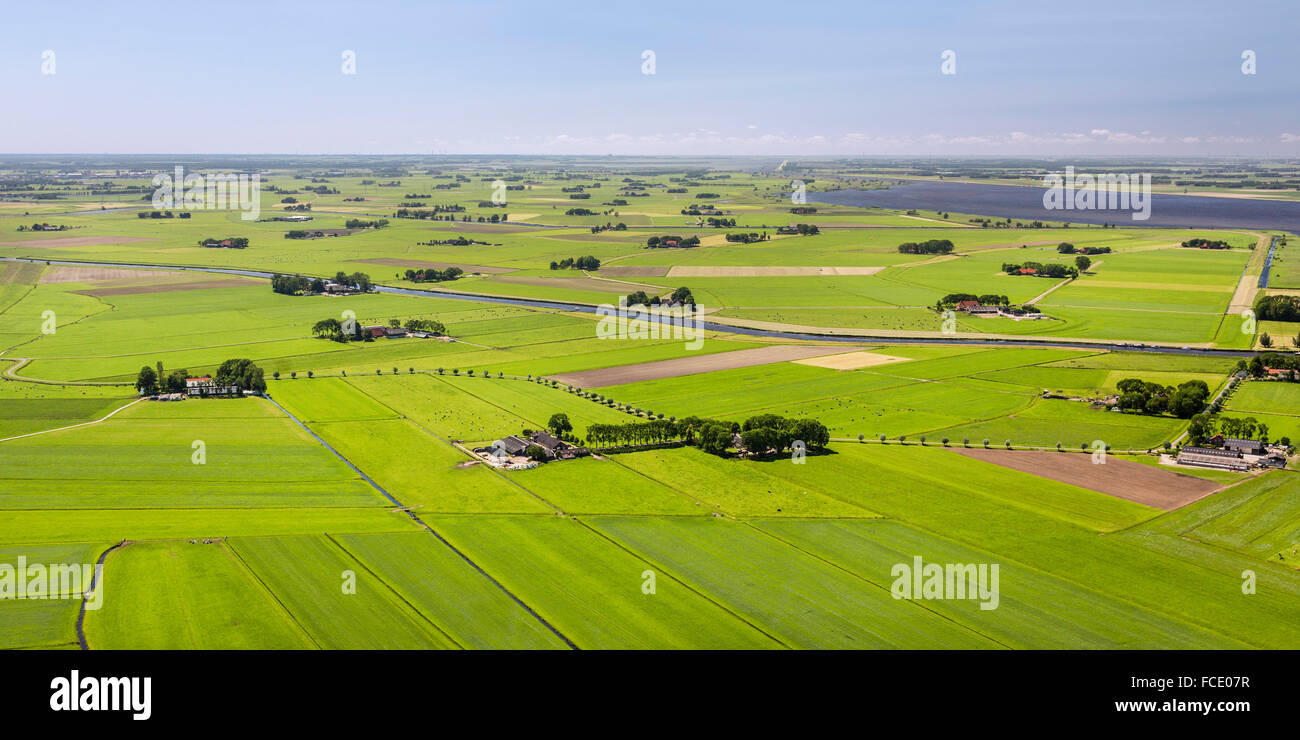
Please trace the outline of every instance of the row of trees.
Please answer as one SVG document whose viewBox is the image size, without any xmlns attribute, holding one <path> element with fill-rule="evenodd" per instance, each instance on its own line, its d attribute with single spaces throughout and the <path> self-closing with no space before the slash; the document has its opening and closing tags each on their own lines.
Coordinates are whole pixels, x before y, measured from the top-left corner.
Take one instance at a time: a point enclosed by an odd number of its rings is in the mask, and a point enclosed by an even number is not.
<svg viewBox="0 0 1300 740">
<path fill-rule="evenodd" d="M 1129 378 L 1118 382 L 1117 389 L 1119 394 L 1118 407 L 1123 411 L 1152 414 L 1170 413 L 1180 418 L 1189 419 L 1202 412 L 1209 400 L 1210 390 L 1205 382 L 1200 380 L 1191 380 L 1174 387 L 1135 378 Z"/>
<path fill-rule="evenodd" d="M 186 219 L 191 218 L 191 213 L 186 211 L 182 211 L 175 215 L 170 211 L 162 211 L 155 210 L 151 211 L 141 211 L 137 213 L 137 217 L 141 219 L 168 219 L 178 217 L 182 219 Z M 20 226 L 19 231 L 24 230 Z"/>
<path fill-rule="evenodd" d="M 1194 238 L 1181 243 L 1181 247 L 1222 250 L 1230 249 L 1230 245 L 1227 241 L 1219 240 L 1211 240 L 1204 238 Z"/>
<path fill-rule="evenodd" d="M 992 306 L 1009 306 L 1010 302 L 1009 297 L 1005 295 L 991 294 L 984 294 L 980 295 L 961 293 L 955 293 L 946 295 L 937 302 L 937 307 L 941 309 L 950 308 L 963 301 L 970 300 L 974 300 L 983 305 Z"/>
<path fill-rule="evenodd" d="M 682 419 L 661 419 L 621 424 L 593 424 L 588 428 L 587 443 L 593 446 L 630 446 L 680 441 L 695 445 L 709 454 L 723 455 L 735 445 L 735 435 L 740 434 L 742 447 L 753 456 L 766 456 L 780 454 L 792 449 L 800 442 L 809 450 L 823 450 L 830 440 L 829 430 L 814 419 L 785 418 L 771 413 L 747 418 L 743 424 L 693 416 Z"/>
<path fill-rule="evenodd" d="M 573 258 L 568 258 L 558 261 L 552 261 L 550 264 L 550 270 L 567 269 L 575 269 L 593 271 L 599 270 L 600 266 L 600 260 L 594 256 L 588 256 Z"/>
<path fill-rule="evenodd" d="M 350 218 L 345 223 L 345 227 L 349 229 L 364 229 L 371 228 L 380 229 L 388 226 L 389 222 L 387 219 L 366 220 L 354 218 Z"/>
<path fill-rule="evenodd" d="M 1111 248 L 1106 246 L 1086 246 L 1079 248 L 1070 243 L 1060 243 L 1057 249 L 1060 254 L 1085 254 L 1089 255 L 1106 254 L 1111 253 Z"/>
<path fill-rule="evenodd" d="M 922 242 L 909 242 L 898 245 L 898 252 L 910 254 L 949 254 L 955 249 L 954 245 L 950 240 L 944 239 L 935 239 Z"/>
<path fill-rule="evenodd" d="M 817 235 L 821 232 L 816 225 L 810 224 L 804 224 L 800 223 L 792 227 L 778 227 L 777 234 L 796 234 L 802 236 Z"/>
<path fill-rule="evenodd" d="M 727 242 L 750 244 L 760 241 L 770 240 L 770 235 L 765 231 L 760 234 L 756 232 L 742 233 L 729 233 L 724 236 Z"/>
</svg>

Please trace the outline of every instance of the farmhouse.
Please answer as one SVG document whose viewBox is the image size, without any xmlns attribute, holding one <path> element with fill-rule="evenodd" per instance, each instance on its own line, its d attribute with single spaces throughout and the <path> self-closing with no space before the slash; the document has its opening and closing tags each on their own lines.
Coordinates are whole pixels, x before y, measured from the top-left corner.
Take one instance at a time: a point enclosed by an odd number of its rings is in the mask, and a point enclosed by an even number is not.
<svg viewBox="0 0 1300 740">
<path fill-rule="evenodd" d="M 365 326 L 360 329 L 363 336 L 368 335 L 375 338 L 383 337 L 387 336 L 388 327 L 377 325 L 372 326 Z"/>
<path fill-rule="evenodd" d="M 527 457 L 527 449 L 533 446 L 540 447 L 544 452 L 547 460 L 572 459 L 589 454 L 586 448 L 576 446 L 558 439 L 545 431 L 534 431 L 525 438 L 515 435 L 511 435 L 494 442 L 492 446 L 475 448 L 474 453 L 494 466 L 515 469 L 534 467 L 536 462 Z"/>
<path fill-rule="evenodd" d="M 240 396 L 240 389 L 236 386 L 219 386 L 209 375 L 186 379 L 186 394 L 191 397 L 222 396 Z"/>
</svg>

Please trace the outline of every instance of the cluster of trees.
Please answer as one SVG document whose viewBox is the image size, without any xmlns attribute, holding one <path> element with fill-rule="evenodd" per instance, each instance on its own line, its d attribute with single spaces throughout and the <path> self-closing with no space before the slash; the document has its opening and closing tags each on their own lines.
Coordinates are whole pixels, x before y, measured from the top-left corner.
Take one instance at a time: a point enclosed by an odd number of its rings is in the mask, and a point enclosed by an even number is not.
<svg viewBox="0 0 1300 740">
<path fill-rule="evenodd" d="M 447 329 L 445 325 L 438 321 L 430 319 L 411 318 L 402 323 L 401 327 L 409 331 L 420 331 L 442 336 L 447 334 Z M 394 327 L 398 326 L 397 319 L 390 319 L 389 325 Z"/>
<path fill-rule="evenodd" d="M 800 223 L 792 227 L 778 227 L 777 234 L 795 234 L 803 236 L 816 235 L 820 233 L 819 229 L 816 225 Z"/>
<path fill-rule="evenodd" d="M 572 216 L 590 216 L 599 215 L 596 211 L 585 208 L 573 208 L 566 210 L 565 215 Z"/>
<path fill-rule="evenodd" d="M 658 296 L 649 296 L 643 291 L 638 291 L 631 293 L 626 296 L 627 305 L 631 306 L 635 305 L 654 306 L 664 303 L 677 302 L 693 306 L 696 302 L 689 288 L 683 286 L 676 289 L 668 299 L 662 299 Z"/>
<path fill-rule="evenodd" d="M 363 333 L 360 324 L 354 320 L 349 322 L 346 326 L 349 331 L 345 331 L 345 324 L 334 318 L 328 318 L 317 322 L 313 326 L 313 335 L 318 338 L 323 338 L 342 343 L 350 341 L 372 341 L 373 337 L 367 333 Z M 424 319 L 416 318 L 408 319 L 404 321 L 394 318 L 388 321 L 388 326 L 395 328 L 404 328 L 408 331 L 417 331 L 426 332 L 437 335 L 446 335 L 447 329 L 442 323 L 432 319 Z"/>
<path fill-rule="evenodd" d="M 1200 445 L 1217 434 L 1221 434 L 1225 437 L 1241 439 L 1257 439 L 1268 444 L 1270 434 L 1268 426 L 1253 417 L 1226 417 L 1216 418 L 1207 413 L 1201 413 L 1192 417 L 1188 430 L 1189 442 L 1193 445 Z M 1291 447 L 1290 437 L 1283 436 L 1276 442 Z"/>
<path fill-rule="evenodd" d="M 817 211 L 816 207 L 802 206 L 790 208 L 790 213 L 798 215 L 806 215 L 815 214 Z"/>
<path fill-rule="evenodd" d="M 138 374 L 135 387 L 141 395 L 154 395 L 160 393 L 186 393 L 186 381 L 189 376 L 187 369 L 176 369 L 164 374 L 163 363 L 159 362 L 153 367 L 147 365 L 142 367 Z"/>
<path fill-rule="evenodd" d="M 271 285 L 274 292 L 289 295 L 296 295 L 308 293 L 323 293 L 325 289 L 325 282 L 319 278 L 309 278 L 297 275 L 282 275 L 277 273 L 272 276 Z M 365 273 L 357 272 L 350 274 L 339 271 L 334 278 L 334 282 L 364 292 L 370 291 L 373 285 L 369 276 Z"/>
<path fill-rule="evenodd" d="M 394 214 L 394 218 L 405 218 L 421 220 L 440 220 L 443 214 L 457 213 L 465 211 L 465 207 L 457 204 L 451 204 L 447 205 L 435 205 L 431 208 L 416 209 L 408 208 L 399 208 Z"/>
<path fill-rule="evenodd" d="M 700 245 L 700 240 L 698 236 L 683 237 L 675 235 L 667 235 L 663 236 L 652 236 L 647 239 L 647 248 L 671 247 L 696 247 Z"/>
<path fill-rule="evenodd" d="M 1253 377 L 1262 377 L 1266 375 L 1269 368 L 1280 369 L 1290 371 L 1284 375 L 1280 376 L 1283 380 L 1295 381 L 1300 375 L 1300 356 L 1289 354 L 1281 354 L 1269 352 L 1252 357 L 1249 361 L 1239 360 L 1234 371 L 1239 372 L 1246 372 Z"/>
<path fill-rule="evenodd" d="M 488 242 L 470 239 L 463 236 L 458 236 L 452 239 L 436 240 L 418 243 L 422 245 L 435 246 L 443 245 L 458 246 L 481 245 L 489 245 Z"/>
<path fill-rule="evenodd" d="M 600 266 L 600 261 L 597 257 L 589 256 L 574 258 L 568 258 L 558 261 L 552 261 L 550 264 L 550 270 L 567 269 L 574 269 L 594 271 L 599 270 Z"/>
<path fill-rule="evenodd" d="M 830 442 L 829 430 L 822 424 L 814 419 L 800 418 L 787 418 L 772 414 L 763 414 L 746 419 L 742 426 L 741 437 L 742 445 L 750 454 L 759 455 L 780 454 L 788 449 L 792 449 L 795 442 L 802 441 L 808 450 L 821 450 Z"/>
<path fill-rule="evenodd" d="M 1300 321 L 1300 296 L 1284 295 L 1261 295 L 1256 300 L 1253 307 L 1256 318 L 1263 321 Z"/>
<path fill-rule="evenodd" d="M 1077 248 L 1072 244 L 1063 242 L 1058 245 L 1058 252 L 1062 254 L 1083 254 L 1088 255 L 1107 254 L 1111 252 L 1111 248 L 1104 246 L 1088 246 Z"/>
<path fill-rule="evenodd" d="M 770 240 L 770 235 L 765 231 L 760 234 L 755 232 L 743 233 L 730 233 L 726 234 L 726 241 L 731 242 L 735 242 L 747 244 L 766 240 Z"/>
<path fill-rule="evenodd" d="M 954 249 L 954 245 L 950 240 L 944 239 L 935 239 L 922 242 L 909 242 L 898 245 L 898 252 L 912 254 L 950 254 Z"/>
<path fill-rule="evenodd" d="M 693 196 L 697 199 L 714 199 L 722 197 L 720 194 L 711 192 L 701 192 Z"/>
<path fill-rule="evenodd" d="M 1182 247 L 1206 249 L 1215 249 L 1217 250 L 1230 249 L 1229 243 L 1222 240 L 1211 240 L 1203 238 L 1194 238 L 1181 243 Z"/>
<path fill-rule="evenodd" d="M 216 243 L 217 244 L 227 241 L 229 242 L 229 248 L 242 249 L 249 247 L 249 239 L 246 237 L 230 237 L 225 239 L 217 238 L 211 238 L 201 239 L 196 243 L 200 246 L 205 246 Z"/>
<path fill-rule="evenodd" d="M 246 358 L 239 359 L 228 359 L 219 366 L 213 378 L 217 386 L 234 386 L 243 391 L 253 391 L 257 393 L 263 393 L 266 388 L 262 369 L 251 360 Z"/>
<path fill-rule="evenodd" d="M 333 282 L 342 285 L 351 287 L 362 292 L 368 292 L 372 289 L 373 284 L 368 274 L 360 272 L 356 272 L 349 274 L 339 270 L 334 277 Z"/>
<path fill-rule="evenodd" d="M 265 392 L 266 386 L 262 370 L 248 358 L 226 360 L 218 368 L 213 378 L 216 385 L 222 387 L 234 386 L 241 391 Z M 136 388 L 142 395 L 153 395 L 159 393 L 186 393 L 186 383 L 189 373 L 187 369 L 175 369 L 164 375 L 163 364 L 159 362 L 154 366 L 143 366 L 137 375 Z"/>
<path fill-rule="evenodd" d="M 407 280 L 418 283 L 425 282 L 439 282 L 455 280 L 464 273 L 462 269 L 454 266 L 442 270 L 431 268 L 409 269 L 405 271 L 404 275 Z"/>
<path fill-rule="evenodd" d="M 947 294 L 935 304 L 941 309 L 952 307 L 963 301 L 970 300 L 977 300 L 981 305 L 998 306 L 1010 306 L 1009 297 L 1005 295 L 991 294 L 986 294 L 980 295 L 960 293 Z"/>
<path fill-rule="evenodd" d="M 569 194 L 569 199 L 574 200 L 591 199 L 591 194 L 583 192 L 578 192 Z"/>
<path fill-rule="evenodd" d="M 1020 274 L 1022 269 L 1034 270 L 1034 275 L 1039 277 L 1060 278 L 1070 277 L 1077 278 L 1079 271 L 1077 267 L 1056 263 L 1045 264 L 1027 260 L 1024 264 L 1003 263 L 1002 270 L 1008 274 Z"/>
<path fill-rule="evenodd" d="M 378 229 L 386 227 L 390 222 L 386 219 L 365 220 L 352 218 L 354 219 L 348 219 L 345 223 L 346 228 L 351 229 L 362 229 L 373 228 Z"/>
<path fill-rule="evenodd" d="M 1163 385 L 1135 378 L 1129 378 L 1118 382 L 1117 389 L 1119 394 L 1118 405 L 1121 410 L 1152 414 L 1170 413 L 1180 418 L 1189 419 L 1202 412 L 1209 400 L 1210 390 L 1205 382 L 1200 380 L 1193 380 L 1185 382 L 1176 387 Z"/>
<path fill-rule="evenodd" d="M 274 292 L 289 295 L 294 295 L 307 292 L 313 288 L 313 282 L 307 278 L 302 276 L 298 276 L 282 275 L 277 273 L 273 275 L 271 282 L 271 286 Z M 321 291 L 324 289 L 323 282 L 321 282 Z"/>
<path fill-rule="evenodd" d="M 708 217 L 706 222 L 709 227 L 716 228 L 735 228 L 737 223 L 735 218 Z"/>
<path fill-rule="evenodd" d="M 162 211 L 154 210 L 152 211 L 141 211 L 137 213 L 138 218 L 143 219 L 167 219 L 177 217 L 184 219 L 190 219 L 192 214 L 186 211 L 182 211 L 175 215 L 170 211 Z M 22 230 L 21 225 L 19 230 Z"/>
<path fill-rule="evenodd" d="M 627 230 L 627 226 L 625 223 L 621 222 L 612 225 L 607 222 L 604 226 L 597 225 L 591 227 L 591 233 L 595 234 L 606 230 L 623 231 Z"/>
</svg>

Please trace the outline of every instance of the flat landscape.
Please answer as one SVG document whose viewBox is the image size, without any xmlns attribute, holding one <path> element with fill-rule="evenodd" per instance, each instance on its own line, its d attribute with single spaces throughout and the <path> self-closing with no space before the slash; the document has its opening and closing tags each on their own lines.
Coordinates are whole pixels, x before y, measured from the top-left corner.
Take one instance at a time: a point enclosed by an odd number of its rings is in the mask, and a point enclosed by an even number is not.
<svg viewBox="0 0 1300 740">
<path fill-rule="evenodd" d="M 1300 322 L 1240 315 L 1261 297 L 1286 296 L 1285 251 L 1273 285 L 1258 287 L 1264 257 L 1282 231 L 1002 222 L 971 214 L 831 205 L 819 195 L 866 184 L 855 166 L 818 160 L 793 173 L 771 162 L 503 159 L 488 157 L 317 160 L 261 161 L 260 218 L 245 220 L 232 211 L 152 207 L 152 166 L 125 160 L 106 185 L 89 163 L 74 178 L 21 159 L 0 167 L 0 562 L 102 563 L 103 580 L 49 599 L 0 599 L 0 647 L 112 649 L 1293 649 L 1300 646 L 1300 477 L 1290 469 L 1197 467 L 1174 458 L 1217 434 L 1273 444 L 1300 440 L 1300 387 L 1285 374 L 1290 353 L 1252 360 L 1265 333 L 1273 349 L 1289 349 Z M 956 598 L 915 593 L 897 569 L 919 562 L 998 570 L 998 580 Z M 622 301 L 675 309 L 694 334 L 646 333 L 605 323 Z M 805 203 L 790 200 L 794 175 L 811 182 Z M 1257 592 L 1242 595 L 1244 570 L 1258 574 Z"/>
</svg>

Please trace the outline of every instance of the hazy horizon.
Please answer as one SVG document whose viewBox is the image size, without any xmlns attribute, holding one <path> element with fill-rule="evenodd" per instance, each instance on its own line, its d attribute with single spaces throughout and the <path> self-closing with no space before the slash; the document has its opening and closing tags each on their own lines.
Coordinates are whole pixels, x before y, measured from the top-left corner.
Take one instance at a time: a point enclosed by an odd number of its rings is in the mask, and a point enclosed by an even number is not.
<svg viewBox="0 0 1300 740">
<path fill-rule="evenodd" d="M 837 2 L 803 6 L 780 3 L 529 3 L 503 1 L 477 3 L 316 3 L 309 15 L 286 3 L 222 5 L 222 12 L 184 7 L 158 14 L 83 4 L 61 7 L 23 5 L 6 12 L 12 42 L 0 51 L 0 94 L 13 103 L 0 127 L 0 148 L 19 154 L 225 153 L 246 155 L 707 156 L 1081 157 L 1086 156 L 1300 156 L 1299 83 L 1291 72 L 1290 30 L 1300 26 L 1300 7 L 1276 0 L 1223 9 L 1207 2 L 1159 2 L 1138 7 L 1110 0 L 1066 7 L 1016 0 L 899 7 Z"/>
</svg>

